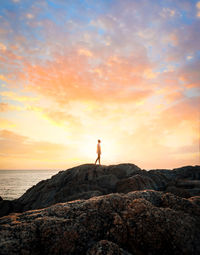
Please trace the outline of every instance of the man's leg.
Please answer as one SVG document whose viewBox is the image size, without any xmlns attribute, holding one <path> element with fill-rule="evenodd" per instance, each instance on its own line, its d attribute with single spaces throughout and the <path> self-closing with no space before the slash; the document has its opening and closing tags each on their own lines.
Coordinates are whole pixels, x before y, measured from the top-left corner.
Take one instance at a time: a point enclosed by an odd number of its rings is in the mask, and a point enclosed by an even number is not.
<svg viewBox="0 0 200 255">
<path fill-rule="evenodd" d="M 99 159 L 99 153 L 98 156 L 95 162 L 95 165 Z"/>
</svg>

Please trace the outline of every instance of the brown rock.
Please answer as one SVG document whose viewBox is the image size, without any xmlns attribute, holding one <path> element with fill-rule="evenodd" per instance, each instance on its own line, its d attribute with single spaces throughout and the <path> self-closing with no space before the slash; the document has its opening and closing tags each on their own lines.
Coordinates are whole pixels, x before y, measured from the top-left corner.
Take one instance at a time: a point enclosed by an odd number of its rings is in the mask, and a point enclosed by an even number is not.
<svg viewBox="0 0 200 255">
<path fill-rule="evenodd" d="M 0 217 L 4 216 L 5 215 L 9 215 L 7 214 L 14 212 L 12 211 L 17 212 L 22 212 L 22 206 L 20 202 L 13 200 L 15 201 L 3 200 L 4 199 L 0 200 Z"/>
<path fill-rule="evenodd" d="M 175 186 L 170 186 L 166 188 L 165 192 L 169 192 L 177 196 L 179 196 L 183 198 L 189 198 L 191 196 L 189 192 L 186 190 L 182 188 L 179 188 Z"/>
<path fill-rule="evenodd" d="M 196 196 L 194 197 L 190 197 L 189 200 L 190 201 L 194 203 L 199 206 L 200 206 L 200 196 Z"/>
<path fill-rule="evenodd" d="M 152 189 L 156 189 L 156 184 L 149 176 L 139 175 L 141 174 L 137 174 L 133 176 L 126 179 L 124 179 L 120 181 L 116 184 L 116 191 L 122 193 L 127 193 L 133 191 L 139 190 Z"/>
<path fill-rule="evenodd" d="M 171 194 L 150 190 L 148 191 L 137 191 L 126 194 L 113 194 L 96 197 L 89 199 L 57 204 L 44 209 L 29 211 L 23 213 L 6 216 L 0 219 L 0 252 L 2 255 L 23 254 L 84 254 L 101 254 L 122 254 L 126 251 L 132 254 L 144 255 L 149 254 L 155 255 L 159 254 L 196 255 L 200 253 L 200 207 L 196 204 L 187 199 L 182 199 Z M 106 251 L 109 253 L 102 253 Z"/>
<path fill-rule="evenodd" d="M 88 250 L 86 255 L 132 255 L 126 251 L 122 249 L 116 244 L 112 242 L 106 240 L 102 240 L 94 244 L 89 250 Z"/>
<path fill-rule="evenodd" d="M 123 164 L 106 166 L 102 166 L 91 164 L 84 164 L 58 173 L 50 179 L 40 182 L 31 188 L 23 195 L 20 198 L 13 201 L 0 201 L 0 216 L 6 215 L 12 212 L 17 212 L 48 207 L 57 203 L 71 201 L 79 199 L 88 199 L 95 196 L 99 196 L 117 192 L 126 193 L 137 190 L 154 190 L 174 193 L 176 195 L 187 198 L 193 196 L 199 196 L 200 194 L 199 182 L 200 174 L 200 166 L 189 166 L 171 170 L 149 170 L 151 171 L 142 170 L 134 164 Z"/>
</svg>

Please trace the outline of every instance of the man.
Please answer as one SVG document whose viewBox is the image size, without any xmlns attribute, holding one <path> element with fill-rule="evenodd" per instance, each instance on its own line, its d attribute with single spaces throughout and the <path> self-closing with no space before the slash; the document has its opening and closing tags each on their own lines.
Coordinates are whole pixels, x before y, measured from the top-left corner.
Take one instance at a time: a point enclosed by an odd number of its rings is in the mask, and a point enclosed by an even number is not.
<svg viewBox="0 0 200 255">
<path fill-rule="evenodd" d="M 97 161 L 99 161 L 99 166 L 100 164 L 100 160 L 101 150 L 101 146 L 100 145 L 101 141 L 99 140 L 98 139 L 97 150 L 97 154 L 98 156 L 95 162 L 96 165 Z"/>
</svg>

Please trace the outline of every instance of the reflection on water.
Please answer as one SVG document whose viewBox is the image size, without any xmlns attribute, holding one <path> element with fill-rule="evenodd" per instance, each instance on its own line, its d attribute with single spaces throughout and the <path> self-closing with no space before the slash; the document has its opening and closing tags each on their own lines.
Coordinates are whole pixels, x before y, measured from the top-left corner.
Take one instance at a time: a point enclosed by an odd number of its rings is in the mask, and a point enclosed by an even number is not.
<svg viewBox="0 0 200 255">
<path fill-rule="evenodd" d="M 0 196 L 4 199 L 12 200 L 20 197 L 28 189 L 39 182 L 39 181 L 44 180 L 49 178 L 59 172 L 57 171 L 59 170 L 0 170 Z"/>
</svg>

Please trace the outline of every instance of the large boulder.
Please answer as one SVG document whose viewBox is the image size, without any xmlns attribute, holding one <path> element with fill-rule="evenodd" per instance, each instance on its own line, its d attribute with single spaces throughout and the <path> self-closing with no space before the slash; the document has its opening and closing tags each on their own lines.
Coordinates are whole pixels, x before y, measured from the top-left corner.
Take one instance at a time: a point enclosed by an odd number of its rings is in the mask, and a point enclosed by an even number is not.
<svg viewBox="0 0 200 255">
<path fill-rule="evenodd" d="M 151 177 L 139 174 L 137 174 L 135 175 L 130 177 L 122 180 L 117 183 L 116 187 L 116 191 L 120 193 L 127 193 L 131 191 L 141 190 L 150 189 L 157 189 L 157 187 L 156 183 Z"/>
<path fill-rule="evenodd" d="M 61 171 L 50 179 L 40 182 L 36 185 L 31 188 L 22 196 L 17 200 L 24 205 L 24 210 L 43 208 L 59 202 L 65 202 L 74 200 L 79 199 L 88 199 L 92 197 L 111 193 L 115 191 L 117 182 L 122 179 L 125 179 L 131 176 L 143 172 L 140 168 L 133 164 L 121 164 L 117 165 L 105 166 L 90 164 L 87 164 L 69 169 L 65 171 Z"/>
<path fill-rule="evenodd" d="M 71 201 L 79 199 L 88 199 L 95 196 L 99 196 L 117 192 L 122 193 L 126 193 L 138 190 L 152 190 L 169 192 L 181 197 L 187 198 L 195 196 L 200 196 L 200 166 L 189 166 L 170 170 L 160 169 L 147 171 L 140 168 L 133 164 L 124 164 L 105 166 L 103 165 L 85 164 L 60 172 L 49 179 L 40 182 L 28 190 L 20 198 L 13 201 L 0 201 L 0 216 L 6 215 L 12 212 L 19 212 L 34 209 L 44 208 L 57 203 Z"/>
<path fill-rule="evenodd" d="M 168 193 L 149 190 L 147 191 L 137 191 L 126 194 L 111 194 L 92 198 L 88 200 L 82 200 L 57 204 L 47 208 L 43 209 L 24 212 L 3 217 L 0 220 L 0 252 L 2 255 L 27 254 L 37 255 L 42 254 L 54 255 L 59 254 L 86 254 L 90 255 L 97 254 L 133 254 L 144 255 L 148 254 L 155 255 L 161 254 L 166 255 L 170 254 L 185 255 L 196 255 L 200 254 L 200 207 L 191 200 L 180 198 Z"/>
</svg>

